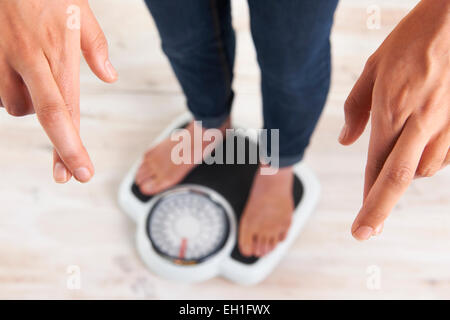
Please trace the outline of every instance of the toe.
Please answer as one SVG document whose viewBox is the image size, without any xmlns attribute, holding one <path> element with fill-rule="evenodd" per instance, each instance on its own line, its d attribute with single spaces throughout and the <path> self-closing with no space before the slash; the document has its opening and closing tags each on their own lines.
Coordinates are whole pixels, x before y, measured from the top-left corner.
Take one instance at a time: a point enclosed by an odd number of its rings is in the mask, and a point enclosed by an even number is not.
<svg viewBox="0 0 450 320">
<path fill-rule="evenodd" d="M 253 247 L 251 231 L 247 227 L 245 223 L 242 223 L 240 227 L 239 236 L 239 242 L 238 240 L 239 245 L 239 249 L 242 255 L 246 256 L 248 257 L 252 255 L 253 251 Z"/>
<path fill-rule="evenodd" d="M 150 179 L 151 181 L 151 185 L 149 186 L 149 190 L 151 193 L 152 194 L 156 194 L 164 191 L 168 189 L 168 188 L 172 185 L 166 182 L 168 181 L 165 181 L 156 177 L 157 178 Z"/>
<path fill-rule="evenodd" d="M 136 183 L 139 185 L 143 183 L 144 183 L 144 181 L 155 177 L 155 172 L 152 167 L 152 166 L 145 162 L 144 162 L 138 170 L 135 179 Z"/>
<path fill-rule="evenodd" d="M 154 149 L 152 147 L 151 149 L 147 150 L 144 155 L 144 159 L 147 159 L 151 156 Z"/>
<path fill-rule="evenodd" d="M 155 179 L 156 177 L 156 175 L 152 172 L 148 171 L 136 176 L 135 180 L 136 184 L 140 185 L 144 184 L 147 180 Z"/>
<path fill-rule="evenodd" d="M 259 235 L 255 234 L 252 237 L 252 256 L 258 257 L 258 245 L 259 241 L 258 236 Z"/>
<path fill-rule="evenodd" d="M 145 169 L 150 161 L 149 162 L 149 158 L 146 156 L 145 156 L 141 159 L 141 163 L 139 167 L 138 173 Z"/>
<path fill-rule="evenodd" d="M 138 170 L 137 171 L 135 178 L 136 182 L 138 183 L 142 182 L 145 178 L 146 175 L 148 175 L 148 170 L 145 162 L 143 162 L 140 166 Z"/>
<path fill-rule="evenodd" d="M 261 255 L 260 255 L 261 257 L 266 255 L 269 250 L 269 243 L 270 239 L 268 237 L 264 237 L 264 239 L 265 240 L 261 241 Z"/>
<path fill-rule="evenodd" d="M 148 179 L 143 181 L 142 183 L 138 184 L 141 192 L 146 195 L 152 195 L 156 193 L 155 190 L 155 180 L 151 178 Z"/>
<path fill-rule="evenodd" d="M 262 257 L 264 254 L 266 246 L 267 240 L 265 236 L 263 235 L 259 235 L 257 238 L 256 253 L 255 255 L 259 257 Z"/>
<path fill-rule="evenodd" d="M 278 241 L 277 241 L 275 236 L 272 236 L 268 241 L 265 254 L 267 254 L 271 252 L 275 247 Z"/>
<path fill-rule="evenodd" d="M 284 229 L 280 231 L 279 236 L 279 241 L 284 241 L 286 239 L 288 230 L 286 229 Z"/>
</svg>

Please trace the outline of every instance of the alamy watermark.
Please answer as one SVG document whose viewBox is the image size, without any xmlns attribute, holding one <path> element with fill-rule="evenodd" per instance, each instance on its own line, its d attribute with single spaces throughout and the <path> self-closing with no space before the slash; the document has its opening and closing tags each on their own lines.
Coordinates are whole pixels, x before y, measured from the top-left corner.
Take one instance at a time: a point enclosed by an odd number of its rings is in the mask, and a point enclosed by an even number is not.
<svg viewBox="0 0 450 320">
<path fill-rule="evenodd" d="M 381 27 L 381 10 L 380 6 L 376 5 L 371 5 L 369 6 L 368 6 L 366 11 L 368 16 L 367 19 L 366 24 L 368 29 L 371 30 L 379 30 Z"/>
<path fill-rule="evenodd" d="M 380 290 L 381 288 L 381 269 L 379 266 L 375 265 L 371 265 L 367 267 L 366 271 L 367 275 L 366 284 L 367 289 L 372 290 Z"/>
<path fill-rule="evenodd" d="M 77 265 L 71 265 L 67 267 L 66 272 L 68 276 L 67 279 L 66 283 L 67 289 L 72 290 L 80 290 L 81 288 L 81 268 Z"/>
<path fill-rule="evenodd" d="M 73 30 L 80 30 L 81 28 L 81 9 L 79 6 L 75 5 L 71 5 L 67 7 L 66 13 L 70 16 L 68 16 L 66 24 L 68 29 Z"/>
<path fill-rule="evenodd" d="M 218 129 L 202 129 L 202 121 L 194 121 L 194 130 L 193 135 L 188 129 L 178 129 L 173 132 L 170 137 L 171 141 L 178 142 L 172 149 L 171 154 L 171 161 L 176 164 L 200 164 L 204 162 L 209 165 L 216 164 L 258 164 L 258 160 L 266 166 L 261 166 L 260 171 L 262 175 L 273 175 L 277 173 L 279 168 L 279 129 L 225 129 L 225 135 Z M 225 155 L 221 142 L 224 141 Z M 248 141 L 253 141 L 258 143 L 248 143 Z"/>
</svg>

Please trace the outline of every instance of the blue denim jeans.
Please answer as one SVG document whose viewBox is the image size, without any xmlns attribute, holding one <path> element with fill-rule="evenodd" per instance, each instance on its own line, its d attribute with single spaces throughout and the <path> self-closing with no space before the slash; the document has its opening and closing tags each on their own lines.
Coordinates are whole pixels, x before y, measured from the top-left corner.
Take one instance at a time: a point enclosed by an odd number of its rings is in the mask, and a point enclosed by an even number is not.
<svg viewBox="0 0 450 320">
<path fill-rule="evenodd" d="M 330 84 L 330 44 L 329 37 L 338 0 L 248 0 L 252 35 L 261 72 L 261 86 L 263 101 L 264 129 L 279 129 L 279 167 L 290 166 L 301 160 L 325 104 Z M 226 120 L 230 113 L 234 94 L 232 89 L 233 71 L 235 56 L 235 35 L 232 25 L 230 0 L 145 0 L 160 33 L 163 51 L 167 56 L 186 96 L 188 108 L 197 120 L 201 120 L 204 127 L 218 127 Z"/>
</svg>

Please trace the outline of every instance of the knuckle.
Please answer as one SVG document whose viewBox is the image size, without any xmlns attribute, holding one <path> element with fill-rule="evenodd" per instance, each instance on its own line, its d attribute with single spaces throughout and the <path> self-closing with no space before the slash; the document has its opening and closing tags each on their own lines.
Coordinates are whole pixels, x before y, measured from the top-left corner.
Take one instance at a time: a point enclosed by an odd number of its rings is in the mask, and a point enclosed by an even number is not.
<svg viewBox="0 0 450 320">
<path fill-rule="evenodd" d="M 436 124 L 430 123 L 424 119 L 424 118 L 419 115 L 415 114 L 412 114 L 408 120 L 408 123 L 411 127 L 418 135 L 423 136 L 429 136 L 430 128 L 436 127 Z"/>
<path fill-rule="evenodd" d="M 24 65 L 29 65 L 34 63 L 37 57 L 36 53 L 38 51 L 32 41 L 27 40 L 19 37 L 11 48 L 10 52 L 11 56 L 8 57 L 13 61 L 17 61 Z"/>
<path fill-rule="evenodd" d="M 93 39 L 92 44 L 93 45 L 92 49 L 95 51 L 104 51 L 108 49 L 108 44 L 104 35 L 102 31 L 100 30 Z"/>
<path fill-rule="evenodd" d="M 391 114 L 391 123 L 392 127 L 397 128 L 402 126 L 405 122 L 408 117 L 407 113 L 404 109 L 400 107 L 400 104 L 397 104 L 397 106 L 392 108 L 391 106 L 390 116 Z"/>
<path fill-rule="evenodd" d="M 6 18 L 4 22 L 8 31 L 1 40 L 5 40 L 0 42 L 0 46 L 5 57 L 10 62 L 15 65 L 21 66 L 25 64 L 28 60 L 33 59 L 38 51 L 39 47 L 36 38 L 29 32 L 25 32 L 20 23 L 18 23 L 14 20 Z"/>
<path fill-rule="evenodd" d="M 388 183 L 394 186 L 403 187 L 409 185 L 414 176 L 414 174 L 410 167 L 401 165 L 401 166 L 394 167 L 388 170 L 386 174 L 386 179 Z"/>
<path fill-rule="evenodd" d="M 347 98 L 344 104 L 344 111 L 346 114 L 350 113 L 354 111 L 355 107 L 357 107 L 357 102 L 353 94 L 350 94 Z"/>
<path fill-rule="evenodd" d="M 62 114 L 63 114 L 63 109 L 60 104 L 56 103 L 49 103 L 44 105 L 40 105 L 38 109 L 37 114 L 38 117 L 41 122 L 49 124 L 54 123 L 60 119 Z"/>
<path fill-rule="evenodd" d="M 409 113 L 407 109 L 407 105 L 408 93 L 407 91 L 402 90 L 397 96 L 387 103 L 388 113 L 390 115 L 390 119 L 391 125 L 395 128 L 403 125 L 408 117 Z"/>
<path fill-rule="evenodd" d="M 365 65 L 364 70 L 368 72 L 372 72 L 376 69 L 377 65 L 377 59 L 375 54 L 372 54 L 367 60 Z"/>
<path fill-rule="evenodd" d="M 72 116 L 74 114 L 75 110 L 73 106 L 74 105 L 69 104 L 65 104 L 65 111 L 66 109 L 68 113 Z"/>
<path fill-rule="evenodd" d="M 444 119 L 446 118 L 441 116 L 445 115 L 445 111 L 446 105 L 430 101 L 422 106 L 417 112 L 417 116 L 420 117 L 421 122 L 425 126 L 429 128 L 431 128 L 435 127 L 438 119 Z"/>
<path fill-rule="evenodd" d="M 62 40 L 58 33 L 55 32 L 49 28 L 45 29 L 44 38 L 47 44 L 48 45 L 52 48 L 57 48 L 61 47 Z"/>
<path fill-rule="evenodd" d="M 36 49 L 34 52 L 22 52 L 19 57 L 17 54 L 17 58 L 12 58 L 16 60 L 16 64 L 18 68 L 18 71 L 25 73 L 35 69 L 41 62 L 41 60 L 37 53 Z"/>
</svg>

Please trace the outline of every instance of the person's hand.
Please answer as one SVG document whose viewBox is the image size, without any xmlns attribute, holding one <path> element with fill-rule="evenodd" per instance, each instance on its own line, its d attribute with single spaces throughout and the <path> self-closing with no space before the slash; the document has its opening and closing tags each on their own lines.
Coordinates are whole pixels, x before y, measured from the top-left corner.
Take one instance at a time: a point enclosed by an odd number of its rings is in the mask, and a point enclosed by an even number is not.
<svg viewBox="0 0 450 320">
<path fill-rule="evenodd" d="M 371 135 L 365 174 L 364 201 L 361 209 L 353 224 L 351 231 L 354 237 L 359 240 L 365 240 L 381 232 L 384 222 L 399 199 L 415 177 L 429 177 L 450 163 L 450 0 L 423 0 L 395 29 L 368 61 L 362 74 L 350 94 L 345 105 L 345 124 L 339 139 L 342 144 L 348 145 L 357 140 L 364 130 L 370 117 L 371 120 Z"/>
<path fill-rule="evenodd" d="M 79 74 L 81 49 L 90 67 L 99 78 L 107 82 L 114 82 L 117 78 L 117 74 L 109 61 L 107 42 L 99 25 L 89 7 L 87 0 L 0 0 L 0 103 L 12 116 L 22 116 L 35 112 L 40 122 L 54 146 L 54 163 L 53 170 L 55 181 L 62 183 L 67 182 L 73 175 L 79 182 L 87 182 L 94 175 L 94 169 L 88 154 L 82 143 L 79 133 L 80 114 L 79 109 Z"/>
</svg>

